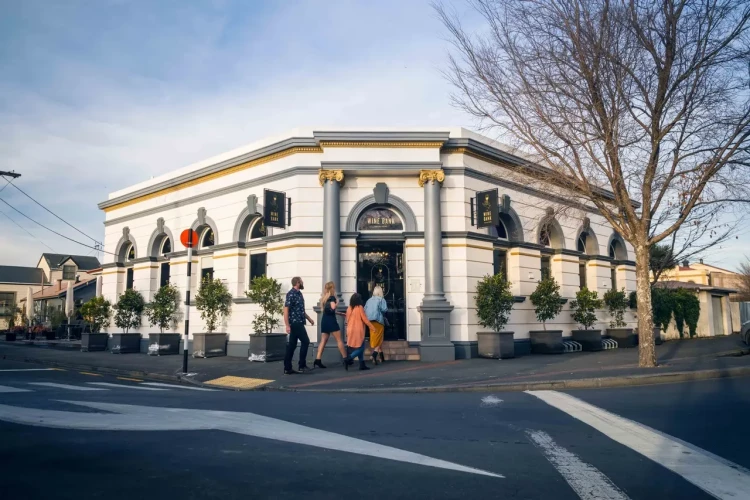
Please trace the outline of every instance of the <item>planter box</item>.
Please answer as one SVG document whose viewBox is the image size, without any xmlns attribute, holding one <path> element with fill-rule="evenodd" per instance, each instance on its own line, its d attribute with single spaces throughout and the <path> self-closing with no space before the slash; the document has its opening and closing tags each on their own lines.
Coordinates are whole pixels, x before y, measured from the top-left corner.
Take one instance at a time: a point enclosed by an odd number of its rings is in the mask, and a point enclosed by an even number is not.
<svg viewBox="0 0 750 500">
<path fill-rule="evenodd" d="M 618 348 L 630 348 L 638 346 L 638 336 L 633 329 L 627 328 L 616 328 L 614 329 L 607 329 L 607 333 L 610 338 L 618 342 Z"/>
<path fill-rule="evenodd" d="M 478 344 L 478 356 L 481 357 L 495 359 L 507 359 L 515 357 L 515 353 L 514 332 L 503 331 L 503 332 L 477 332 Z"/>
<path fill-rule="evenodd" d="M 52 330 L 46 330 L 44 333 L 46 340 L 55 340 L 56 338 L 56 332 Z"/>
<path fill-rule="evenodd" d="M 141 333 L 113 333 L 112 338 L 110 351 L 114 354 L 133 353 L 140 353 L 140 347 Z"/>
<path fill-rule="evenodd" d="M 81 352 L 106 351 L 109 336 L 107 333 L 83 333 L 81 340 Z"/>
<path fill-rule="evenodd" d="M 174 355 L 179 354 L 179 348 L 181 335 L 177 333 L 149 333 L 149 340 L 148 355 L 154 355 L 158 356 L 165 355 Z"/>
<path fill-rule="evenodd" d="M 286 350 L 287 338 L 287 334 L 257 334 L 249 336 L 250 342 L 248 353 L 248 357 L 250 361 L 270 362 L 283 360 Z"/>
<path fill-rule="evenodd" d="M 12 332 L 8 332 L 6 333 L 5 334 L 5 340 L 8 341 L 16 341 L 16 333 Z"/>
<path fill-rule="evenodd" d="M 589 329 L 591 330 L 572 330 L 572 340 L 581 344 L 583 351 L 602 351 L 602 341 L 601 330 Z"/>
<path fill-rule="evenodd" d="M 226 343 L 227 333 L 195 333 L 193 340 L 193 358 L 205 358 L 222 356 L 226 356 Z"/>
<path fill-rule="evenodd" d="M 531 350 L 532 354 L 562 354 L 564 351 L 564 346 L 562 342 L 562 330 L 543 330 L 541 331 L 530 331 Z"/>
</svg>

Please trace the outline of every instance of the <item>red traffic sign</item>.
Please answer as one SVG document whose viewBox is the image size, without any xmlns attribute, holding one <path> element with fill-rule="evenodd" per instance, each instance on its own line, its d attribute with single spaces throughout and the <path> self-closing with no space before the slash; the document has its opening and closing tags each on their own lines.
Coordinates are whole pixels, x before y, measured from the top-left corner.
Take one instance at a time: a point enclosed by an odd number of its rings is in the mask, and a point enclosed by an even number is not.
<svg viewBox="0 0 750 500">
<path fill-rule="evenodd" d="M 186 229 L 181 233 L 180 238 L 181 243 L 187 248 L 194 247 L 198 246 L 198 235 L 196 231 L 190 229 Z M 190 237 L 192 234 L 192 242 Z"/>
</svg>

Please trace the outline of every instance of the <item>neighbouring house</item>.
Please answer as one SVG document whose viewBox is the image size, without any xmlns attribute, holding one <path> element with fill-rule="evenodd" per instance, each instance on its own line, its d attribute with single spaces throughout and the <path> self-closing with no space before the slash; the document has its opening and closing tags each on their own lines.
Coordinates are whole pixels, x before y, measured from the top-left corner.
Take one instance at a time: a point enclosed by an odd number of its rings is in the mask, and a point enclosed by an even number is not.
<svg viewBox="0 0 750 500">
<path fill-rule="evenodd" d="M 700 313 L 696 330 L 696 337 L 708 337 L 724 335 L 730 335 L 733 331 L 733 320 L 730 306 L 729 295 L 736 291 L 732 289 L 728 289 L 689 282 L 670 280 L 660 280 L 655 286 L 672 289 L 682 288 L 695 291 L 700 304 Z M 680 339 L 680 335 L 673 319 L 667 331 L 662 333 L 662 339 Z"/>
<path fill-rule="evenodd" d="M 64 311 L 68 290 L 68 281 L 58 280 L 55 283 L 33 294 L 34 308 L 35 316 L 41 321 L 45 323 L 49 321 L 53 311 Z M 96 275 L 83 281 L 76 281 L 73 285 L 74 303 L 76 310 L 84 303 L 94 297 L 96 292 Z M 26 299 L 22 298 L 21 304 L 25 304 Z"/>
<path fill-rule="evenodd" d="M 15 314 L 16 307 L 21 307 L 21 299 L 25 299 L 28 293 L 30 287 L 33 293 L 41 290 L 43 286 L 49 284 L 45 275 L 44 270 L 34 267 L 10 266 L 0 266 L 0 330 L 4 330 L 8 328 L 12 318 Z M 16 322 L 21 318 L 16 317 Z"/>
<path fill-rule="evenodd" d="M 666 282 L 685 283 L 691 285 L 682 287 L 699 290 L 699 298 L 701 302 L 701 319 L 699 325 L 703 324 L 704 309 L 722 307 L 722 311 L 717 316 L 728 315 L 729 322 L 723 331 L 717 327 L 710 327 L 711 331 L 722 332 L 716 334 L 727 334 L 739 332 L 741 326 L 739 302 L 747 299 L 740 296 L 737 292 L 740 288 L 741 277 L 738 273 L 706 263 L 701 259 L 696 263 L 692 263 L 685 259 L 675 268 L 664 271 L 660 277 L 660 282 Z M 715 317 L 714 311 L 705 311 L 705 313 Z M 707 325 L 713 325 L 712 319 Z M 675 287 L 678 285 L 669 285 Z"/>
<path fill-rule="evenodd" d="M 0 266 L 0 330 L 6 329 L 15 307 L 25 308 L 29 288 L 31 288 L 34 302 L 34 314 L 38 319 L 45 320 L 48 316 L 47 306 L 57 307 L 58 295 L 61 294 L 63 309 L 68 281 L 75 282 L 75 300 L 84 302 L 90 298 L 89 291 L 93 290 L 91 297 L 95 292 L 96 274 L 101 271 L 99 261 L 96 257 L 64 254 L 43 253 L 35 267 L 13 266 Z"/>
</svg>

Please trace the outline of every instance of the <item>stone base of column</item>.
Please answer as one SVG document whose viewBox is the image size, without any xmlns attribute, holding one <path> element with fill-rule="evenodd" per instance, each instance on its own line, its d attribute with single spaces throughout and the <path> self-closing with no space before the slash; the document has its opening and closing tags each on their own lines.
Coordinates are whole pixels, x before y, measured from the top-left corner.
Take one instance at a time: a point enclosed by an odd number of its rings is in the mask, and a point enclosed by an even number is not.
<svg viewBox="0 0 750 500">
<path fill-rule="evenodd" d="M 450 339 L 450 316 L 453 306 L 446 300 L 438 300 L 436 301 L 425 301 L 417 308 L 421 315 L 421 335 L 422 339 L 419 347 L 420 353 L 420 361 L 426 362 L 455 361 L 455 348 Z"/>
</svg>

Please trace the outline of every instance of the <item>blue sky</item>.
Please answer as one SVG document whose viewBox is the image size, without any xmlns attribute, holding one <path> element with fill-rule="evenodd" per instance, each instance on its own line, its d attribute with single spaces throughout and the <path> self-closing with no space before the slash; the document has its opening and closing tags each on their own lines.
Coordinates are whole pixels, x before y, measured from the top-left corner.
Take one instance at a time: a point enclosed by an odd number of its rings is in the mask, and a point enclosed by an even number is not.
<svg viewBox="0 0 750 500">
<path fill-rule="evenodd" d="M 108 193 L 267 136 L 300 126 L 477 126 L 473 119 L 449 105 L 450 87 L 441 74 L 449 47 L 446 34 L 427 0 L 319 1 L 25 0 L 21 2 L 2 0 L 0 23 L 0 170 L 14 170 L 22 174 L 17 185 L 94 238 L 102 239 L 104 214 L 95 207 Z M 59 253 L 90 254 L 89 250 L 47 232 L 0 203 L 0 209 L 38 238 L 31 237 L 0 213 L 0 264 L 34 266 L 41 252 L 50 251 L 40 240 Z M 0 196 L 30 216 L 70 237 L 85 239 L 8 186 Z M 713 262 L 734 268 L 749 241 L 746 235 Z M 455 6 L 471 22 L 476 19 L 462 1 Z"/>
</svg>

